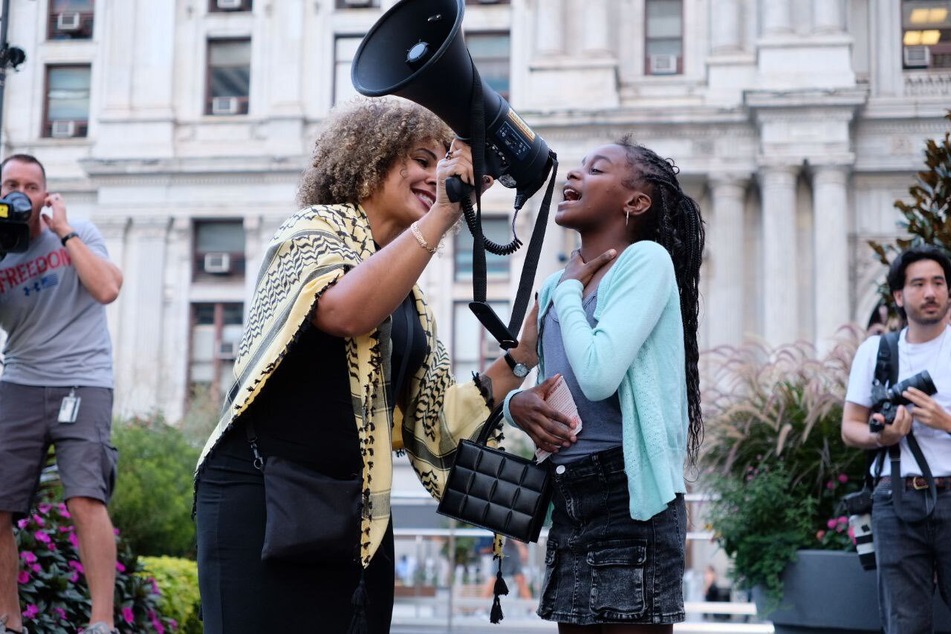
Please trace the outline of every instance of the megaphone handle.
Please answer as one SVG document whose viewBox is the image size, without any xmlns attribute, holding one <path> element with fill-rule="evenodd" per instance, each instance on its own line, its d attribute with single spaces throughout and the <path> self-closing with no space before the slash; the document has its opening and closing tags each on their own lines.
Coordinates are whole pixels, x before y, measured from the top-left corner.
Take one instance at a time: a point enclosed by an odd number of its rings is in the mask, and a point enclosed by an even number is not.
<svg viewBox="0 0 951 634">
<path fill-rule="evenodd" d="M 451 176 L 446 181 L 445 185 L 448 198 L 452 202 L 459 202 L 472 191 L 473 188 L 462 181 L 460 177 L 456 176 Z"/>
</svg>

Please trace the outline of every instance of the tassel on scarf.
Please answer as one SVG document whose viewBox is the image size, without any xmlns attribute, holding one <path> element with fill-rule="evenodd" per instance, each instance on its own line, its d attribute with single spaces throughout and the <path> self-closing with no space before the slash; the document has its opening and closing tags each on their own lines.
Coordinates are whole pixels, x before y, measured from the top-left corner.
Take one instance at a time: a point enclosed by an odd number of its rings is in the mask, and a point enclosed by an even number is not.
<svg viewBox="0 0 951 634">
<path fill-rule="evenodd" d="M 360 580 L 351 600 L 353 616 L 348 630 L 348 634 L 368 634 L 368 625 L 366 611 L 366 606 L 367 596 L 365 584 L 365 570 L 361 570 Z"/>
<path fill-rule="evenodd" d="M 502 574 L 501 565 L 502 567 L 501 557 L 499 557 L 498 571 L 494 588 L 494 596 L 493 603 L 490 614 L 490 623 L 497 624 L 503 620 L 504 616 L 502 612 L 500 600 L 500 595 L 507 595 L 509 591 Z"/>
</svg>

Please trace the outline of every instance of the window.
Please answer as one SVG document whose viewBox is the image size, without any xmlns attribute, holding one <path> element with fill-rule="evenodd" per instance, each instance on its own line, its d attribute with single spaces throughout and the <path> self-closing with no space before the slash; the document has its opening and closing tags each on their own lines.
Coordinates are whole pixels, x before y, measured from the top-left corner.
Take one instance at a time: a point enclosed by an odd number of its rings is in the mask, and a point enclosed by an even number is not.
<svg viewBox="0 0 951 634">
<path fill-rule="evenodd" d="M 338 36 L 335 41 L 333 100 L 334 104 L 339 104 L 358 94 L 351 79 L 352 63 L 363 36 Z"/>
<path fill-rule="evenodd" d="M 242 220 L 229 220 L 227 221 L 196 221 L 194 227 L 194 255 L 193 262 L 194 280 L 199 281 L 208 281 L 231 278 L 243 278 L 245 271 L 245 234 Z"/>
<path fill-rule="evenodd" d="M 502 350 L 493 336 L 489 333 L 470 309 L 467 302 L 456 302 L 453 306 L 453 373 L 458 381 L 470 380 L 472 372 L 480 372 L 502 354 Z M 487 302 L 506 325 L 510 315 L 510 307 L 507 300 Z"/>
<path fill-rule="evenodd" d="M 903 33 L 902 60 L 904 69 L 951 68 L 951 0 L 903 0 L 902 5 L 902 29 Z"/>
<path fill-rule="evenodd" d="M 473 246 L 474 240 L 467 226 L 463 224 L 462 228 L 454 235 L 454 280 L 459 281 L 471 280 L 473 272 Z M 496 243 L 507 244 L 513 239 L 510 220 L 503 216 L 482 216 L 482 231 L 485 237 Z M 508 257 L 490 253 L 486 250 L 486 266 L 487 280 L 507 280 L 510 272 Z"/>
<path fill-rule="evenodd" d="M 93 31 L 94 15 L 94 0 L 50 0 L 48 12 L 47 37 L 52 40 L 71 39 L 91 39 Z"/>
<path fill-rule="evenodd" d="M 249 39 L 238 39 L 236 40 L 210 40 L 208 44 L 208 86 L 206 100 L 205 113 L 212 115 L 247 115 L 249 108 L 251 43 Z"/>
<path fill-rule="evenodd" d="M 224 390 L 229 388 L 233 380 L 233 368 L 243 330 L 243 303 L 194 303 L 192 307 L 191 349 L 189 355 L 189 382 L 193 392 L 202 390 L 210 394 L 213 401 L 218 402 Z"/>
<path fill-rule="evenodd" d="M 46 115 L 44 119 L 42 136 L 59 138 L 80 137 L 87 137 L 89 111 L 91 67 L 86 66 L 47 66 L 47 84 Z"/>
<path fill-rule="evenodd" d="M 646 0 L 645 74 L 651 75 L 682 74 L 683 42 L 683 0 Z"/>
<path fill-rule="evenodd" d="M 252 0 L 209 0 L 209 12 L 229 12 L 233 11 L 246 12 L 252 10 Z"/>
<path fill-rule="evenodd" d="M 510 35 L 506 33 L 465 33 L 465 41 L 468 49 L 481 77 L 488 85 L 505 99 L 509 100 L 510 78 Z"/>
</svg>

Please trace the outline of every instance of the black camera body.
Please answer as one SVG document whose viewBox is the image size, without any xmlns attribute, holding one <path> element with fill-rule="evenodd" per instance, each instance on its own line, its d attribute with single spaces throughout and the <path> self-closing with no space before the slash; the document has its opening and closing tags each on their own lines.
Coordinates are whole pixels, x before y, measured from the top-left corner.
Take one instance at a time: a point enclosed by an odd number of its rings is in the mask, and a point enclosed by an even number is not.
<svg viewBox="0 0 951 634">
<path fill-rule="evenodd" d="M 13 191 L 0 199 L 0 256 L 13 252 L 24 252 L 28 249 L 30 234 L 29 222 L 33 209 L 32 202 L 23 192 Z"/>
<path fill-rule="evenodd" d="M 876 433 L 884 430 L 884 425 L 894 423 L 898 406 L 908 404 L 908 400 L 903 397 L 902 393 L 912 386 L 929 395 L 935 394 L 937 390 L 928 372 L 925 370 L 888 388 L 874 382 L 872 388 L 872 411 L 884 415 L 884 424 L 874 419 L 869 418 L 869 427 L 871 432 Z"/>
</svg>

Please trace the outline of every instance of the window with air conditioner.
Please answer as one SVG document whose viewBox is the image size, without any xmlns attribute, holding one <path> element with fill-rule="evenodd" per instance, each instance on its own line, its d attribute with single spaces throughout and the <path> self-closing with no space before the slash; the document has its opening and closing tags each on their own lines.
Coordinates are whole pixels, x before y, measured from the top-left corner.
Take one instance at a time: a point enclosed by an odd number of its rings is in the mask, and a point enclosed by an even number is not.
<svg viewBox="0 0 951 634">
<path fill-rule="evenodd" d="M 75 136 L 76 132 L 76 126 L 74 121 L 68 120 L 51 121 L 51 136 L 55 138 L 69 138 Z"/>
<path fill-rule="evenodd" d="M 651 55 L 649 61 L 649 68 L 650 74 L 658 75 L 663 74 L 676 74 L 677 70 L 677 55 Z"/>
<path fill-rule="evenodd" d="M 46 67 L 46 108 L 42 137 L 81 137 L 86 135 L 86 123 L 89 119 L 90 88 L 91 70 L 88 65 L 55 65 Z"/>
<path fill-rule="evenodd" d="M 81 29 L 81 14 L 78 12 L 67 12 L 58 14 L 56 22 L 56 28 L 60 31 L 75 31 Z"/>
<path fill-rule="evenodd" d="M 225 97 L 214 97 L 212 100 L 212 114 L 217 115 L 224 115 L 237 114 L 239 110 L 239 102 L 237 97 L 231 96 L 227 96 Z"/>
<path fill-rule="evenodd" d="M 221 359 L 234 359 L 236 356 L 238 345 L 235 341 L 220 341 L 218 344 L 217 356 Z"/>
<path fill-rule="evenodd" d="M 904 69 L 942 69 L 951 67 L 951 0 L 901 0 L 902 16 L 902 61 Z"/>
<path fill-rule="evenodd" d="M 903 58 L 904 66 L 908 68 L 926 68 L 930 66 L 930 49 L 926 46 L 905 46 L 903 49 Z"/>
<path fill-rule="evenodd" d="M 204 272 L 214 274 L 221 274 L 230 273 L 231 267 L 230 255 L 227 253 L 207 253 L 204 257 Z"/>
<path fill-rule="evenodd" d="M 245 242 L 246 238 L 242 219 L 226 219 L 224 220 L 195 220 L 193 239 L 193 275 L 195 280 L 218 283 L 224 281 L 220 278 L 239 279 L 245 274 Z"/>
<path fill-rule="evenodd" d="M 645 50 L 646 56 L 645 70 L 648 75 L 679 74 L 678 63 L 683 55 L 683 0 L 645 0 Z"/>
<path fill-rule="evenodd" d="M 208 54 L 206 108 L 205 113 L 214 115 L 243 114 L 248 113 L 248 99 L 250 92 L 251 39 L 212 39 L 208 41 Z"/>
</svg>

